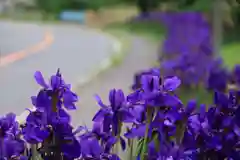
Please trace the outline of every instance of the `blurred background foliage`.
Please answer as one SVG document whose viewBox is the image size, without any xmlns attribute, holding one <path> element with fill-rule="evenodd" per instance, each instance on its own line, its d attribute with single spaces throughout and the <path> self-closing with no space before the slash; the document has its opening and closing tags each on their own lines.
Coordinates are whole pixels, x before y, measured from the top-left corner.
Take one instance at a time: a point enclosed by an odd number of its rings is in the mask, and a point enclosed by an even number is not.
<svg viewBox="0 0 240 160">
<path fill-rule="evenodd" d="M 44 17 L 53 16 L 57 19 L 60 12 L 66 10 L 87 10 L 98 11 L 101 9 L 116 6 L 128 7 L 131 6 L 137 7 L 139 12 L 149 12 L 157 10 L 171 10 L 184 11 L 188 10 L 195 11 L 199 11 L 211 14 L 212 6 L 214 5 L 210 4 L 214 1 L 204 0 L 147 0 L 23 0 L 17 0 L 15 5 L 16 5 L 21 9 L 28 10 L 39 11 L 44 14 Z M 240 22 L 240 12 L 239 5 L 236 0 L 223 0 L 224 21 L 228 23 L 227 25 L 231 26 L 234 25 L 239 26 Z"/>
<path fill-rule="evenodd" d="M 137 6 L 139 12 L 148 12 L 161 9 L 168 10 L 180 10 L 178 11 L 184 10 L 184 11 L 188 10 L 203 11 L 201 12 L 211 13 L 212 5 L 211 6 L 212 1 L 206 0 L 177 0 L 179 1 L 173 0 L 34 0 L 35 7 L 31 7 L 38 10 L 47 15 L 51 14 L 58 15 L 61 11 L 66 10 L 89 10 L 98 11 L 105 7 L 110 7 L 118 5 L 127 6 Z M 225 21 L 231 26 L 234 20 L 234 25 L 240 25 L 240 11 L 238 3 L 234 0 L 222 0 L 226 3 L 223 3 L 223 9 Z M 26 3 L 25 7 L 23 4 L 22 6 L 26 8 L 30 8 Z"/>
</svg>

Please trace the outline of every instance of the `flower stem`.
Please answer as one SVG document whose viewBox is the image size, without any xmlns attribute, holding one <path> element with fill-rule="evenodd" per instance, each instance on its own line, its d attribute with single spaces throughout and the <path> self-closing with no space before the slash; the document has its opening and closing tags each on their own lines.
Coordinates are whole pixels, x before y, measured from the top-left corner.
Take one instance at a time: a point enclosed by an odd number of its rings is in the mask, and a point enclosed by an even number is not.
<svg viewBox="0 0 240 160">
<path fill-rule="evenodd" d="M 54 92 L 52 96 L 52 111 L 58 113 L 58 107 L 57 109 L 58 99 L 58 93 L 56 92 L 57 93 Z"/>
<path fill-rule="evenodd" d="M 133 154 L 134 140 L 135 139 L 130 139 L 130 141 L 129 139 L 130 143 L 129 147 L 130 145 L 129 156 L 129 160 L 133 159 L 133 157 L 134 159 Z"/>
<path fill-rule="evenodd" d="M 148 144 L 148 139 L 149 129 L 152 117 L 152 112 L 151 108 L 148 107 L 147 110 L 147 119 L 145 132 L 143 146 L 141 153 L 141 160 L 145 160 L 146 157 L 145 156 L 146 152 L 147 154 Z"/>
<path fill-rule="evenodd" d="M 118 154 L 119 150 L 120 136 L 119 134 L 117 137 L 117 141 L 115 145 L 114 146 L 114 151 L 112 151 L 116 154 Z"/>
<path fill-rule="evenodd" d="M 121 134 L 122 124 L 120 120 L 118 123 L 118 132 L 116 137 L 117 139 L 117 141 L 114 147 L 114 151 L 112 151 L 116 154 L 118 154 L 119 150 L 119 146 L 121 142 L 120 143 Z"/>
<path fill-rule="evenodd" d="M 32 144 L 31 147 L 31 153 L 32 155 L 31 160 L 38 160 L 37 144 L 36 146 L 36 144 Z"/>
</svg>

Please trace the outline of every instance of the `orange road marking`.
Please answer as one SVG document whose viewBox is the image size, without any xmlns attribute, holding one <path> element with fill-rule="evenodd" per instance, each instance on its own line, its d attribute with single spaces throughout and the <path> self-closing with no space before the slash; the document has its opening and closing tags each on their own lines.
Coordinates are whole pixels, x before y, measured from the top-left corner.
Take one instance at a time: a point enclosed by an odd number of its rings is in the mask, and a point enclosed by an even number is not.
<svg viewBox="0 0 240 160">
<path fill-rule="evenodd" d="M 40 42 L 32 46 L 16 52 L 11 53 L 6 56 L 2 57 L 0 57 L 0 67 L 3 67 L 8 65 L 9 64 L 17 61 L 27 57 L 28 56 L 36 53 L 40 51 L 45 49 L 53 43 L 54 39 L 54 37 L 51 32 L 50 33 L 49 31 L 45 33 L 45 35 L 44 39 Z"/>
</svg>

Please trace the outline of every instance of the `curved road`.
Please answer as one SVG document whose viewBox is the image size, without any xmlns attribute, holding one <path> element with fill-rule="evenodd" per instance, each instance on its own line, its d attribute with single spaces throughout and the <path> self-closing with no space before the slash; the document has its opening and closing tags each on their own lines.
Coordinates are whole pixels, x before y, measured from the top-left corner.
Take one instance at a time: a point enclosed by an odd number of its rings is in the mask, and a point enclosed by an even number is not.
<svg viewBox="0 0 240 160">
<path fill-rule="evenodd" d="M 10 111 L 20 114 L 26 108 L 31 107 L 30 96 L 35 95 L 38 88 L 33 78 L 33 75 L 36 70 L 41 70 L 45 77 L 48 77 L 56 72 L 57 68 L 60 68 L 63 75 L 66 81 L 72 84 L 76 84 L 79 79 L 85 76 L 97 66 L 101 61 L 112 53 L 113 47 L 113 41 L 109 38 L 99 33 L 96 33 L 76 26 L 62 25 L 46 25 L 19 23 L 7 21 L 0 21 L 0 52 L 1 56 L 0 63 L 0 113 L 2 115 Z"/>
</svg>

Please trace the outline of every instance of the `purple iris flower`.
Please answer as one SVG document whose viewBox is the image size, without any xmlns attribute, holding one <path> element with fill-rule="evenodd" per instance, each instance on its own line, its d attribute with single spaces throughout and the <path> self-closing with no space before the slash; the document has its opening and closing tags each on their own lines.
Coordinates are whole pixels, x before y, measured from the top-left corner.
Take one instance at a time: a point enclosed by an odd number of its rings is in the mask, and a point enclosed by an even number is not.
<svg viewBox="0 0 240 160">
<path fill-rule="evenodd" d="M 150 75 L 143 75 L 141 78 L 141 88 L 135 91 L 127 97 L 128 101 L 134 104 L 142 104 L 146 106 L 158 107 L 165 106 L 181 105 L 182 104 L 178 97 L 172 94 L 169 94 L 169 92 L 172 92 L 178 88 L 181 82 L 177 77 L 166 78 L 162 83 L 161 80 L 160 76 Z"/>
<path fill-rule="evenodd" d="M 153 75 L 160 76 L 160 69 L 158 68 L 152 68 L 150 69 L 145 71 L 141 71 L 141 72 L 135 74 L 134 77 L 134 82 L 132 86 L 133 91 L 134 90 L 138 90 L 137 89 L 141 88 L 141 77 L 145 75 Z"/>
<path fill-rule="evenodd" d="M 37 71 L 34 76 L 37 83 L 43 87 L 39 92 L 37 96 L 32 96 L 32 103 L 35 107 L 35 111 L 30 111 L 29 115 L 27 116 L 25 125 L 23 126 L 22 133 L 26 141 L 31 144 L 36 144 L 40 143 L 42 144 L 39 150 L 44 159 L 54 159 L 62 157 L 62 158 L 70 160 L 80 157 L 81 152 L 80 145 L 75 135 L 76 134 L 73 130 L 73 128 L 70 124 L 70 116 L 65 109 L 69 110 L 76 109 L 75 103 L 78 101 L 77 95 L 71 91 L 70 85 L 66 84 L 62 78 L 59 69 L 56 74 L 52 76 L 50 80 L 50 85 L 45 82 L 41 72 Z M 65 108 L 61 107 L 64 106 Z"/>
<path fill-rule="evenodd" d="M 211 29 L 203 14 L 199 12 L 181 12 L 179 13 L 168 13 L 162 15 L 162 22 L 166 27 L 167 31 L 165 40 L 162 46 L 162 57 L 163 57 L 160 61 L 162 71 L 167 75 L 172 75 L 179 76 L 185 86 L 200 85 L 207 82 L 211 70 L 208 66 L 213 64 L 216 58 L 213 54 L 213 49 L 211 33 Z M 220 88 L 224 87 L 224 84 L 227 77 L 219 73 L 218 75 L 211 75 L 211 80 L 207 83 L 211 87 L 215 87 Z M 212 77 L 221 76 L 218 80 Z M 215 79 L 217 84 L 214 84 L 213 79 Z M 205 63 L 207 65 L 201 65 Z"/>
<path fill-rule="evenodd" d="M 18 122 L 16 120 L 16 115 L 13 113 L 8 113 L 7 115 L 0 118 L 0 137 L 2 138 L 10 136 L 14 136 L 14 137 L 18 135 L 20 132 Z"/>
<path fill-rule="evenodd" d="M 57 141 L 56 143 L 59 145 L 62 155 L 68 159 L 72 159 L 79 158 L 81 154 L 81 146 L 78 140 L 77 139 L 76 134 L 77 134 L 80 132 L 77 130 L 74 131 L 72 126 L 70 124 L 66 123 L 58 123 L 58 124 L 54 126 L 53 131 L 54 129 L 54 137 Z"/>
<path fill-rule="evenodd" d="M 88 159 L 100 160 L 105 158 L 109 160 L 120 160 L 120 158 L 116 155 L 110 153 L 111 150 L 114 145 L 117 141 L 117 138 L 108 133 L 104 133 L 102 130 L 102 124 L 95 121 L 92 129 L 90 132 L 87 128 L 83 127 L 80 129 L 84 131 L 84 133 L 80 135 L 80 142 L 82 150 L 81 149 L 82 154 L 82 158 L 87 160 Z M 123 142 L 124 144 L 125 146 L 125 142 Z"/>
<path fill-rule="evenodd" d="M 7 159 L 8 160 L 13 160 L 18 159 L 23 160 L 27 160 L 27 157 L 26 157 L 22 155 L 25 149 L 25 146 L 23 141 L 19 141 L 9 138 L 3 138 L 5 139 L 1 139 L 0 142 L 1 146 L 0 147 L 0 159 L 3 160 Z"/>
<path fill-rule="evenodd" d="M 134 116 L 129 112 L 129 108 L 124 95 L 123 91 L 121 90 L 112 89 L 109 93 L 109 100 L 110 104 L 108 105 L 103 104 L 103 103 L 99 96 L 96 96 L 96 99 L 98 103 L 101 108 L 95 115 L 93 119 L 94 122 L 102 122 L 103 124 L 103 132 L 109 132 L 112 127 L 112 131 L 115 136 L 120 134 L 121 123 L 123 122 L 128 123 L 134 122 L 135 120 Z"/>
<path fill-rule="evenodd" d="M 56 107 L 61 108 L 62 104 L 66 109 L 71 110 L 75 110 L 76 108 L 75 104 L 78 100 L 78 96 L 74 93 L 71 90 L 71 85 L 65 83 L 58 69 L 56 75 L 51 76 L 50 83 L 50 85 L 48 85 L 45 81 L 41 72 L 37 71 L 34 76 L 36 81 L 43 89 L 44 90 L 40 91 L 37 97 L 35 96 L 32 97 L 32 102 L 35 107 L 39 109 L 43 109 L 50 110 L 48 109 L 52 107 L 52 101 L 56 99 Z"/>
<path fill-rule="evenodd" d="M 21 138 L 20 136 L 21 132 L 17 121 L 16 120 L 16 115 L 12 113 L 10 113 L 5 116 L 0 118 L 0 159 L 14 159 L 14 158 L 23 160 L 28 159 L 22 155 L 25 149 L 25 143 Z"/>
<path fill-rule="evenodd" d="M 207 110 L 205 105 L 200 105 L 199 112 L 189 117 L 187 126 L 188 128 L 188 133 L 195 139 L 192 142 L 194 145 L 195 150 L 199 150 L 199 153 L 197 153 L 198 158 L 202 159 L 207 158 L 214 159 L 235 158 L 239 158 L 239 154 L 238 147 L 239 139 L 238 139 L 240 131 L 238 123 L 238 111 L 239 105 L 236 100 L 236 93 L 232 91 L 227 94 L 220 92 L 215 92 L 214 102 L 214 106 L 210 106 Z"/>
</svg>

